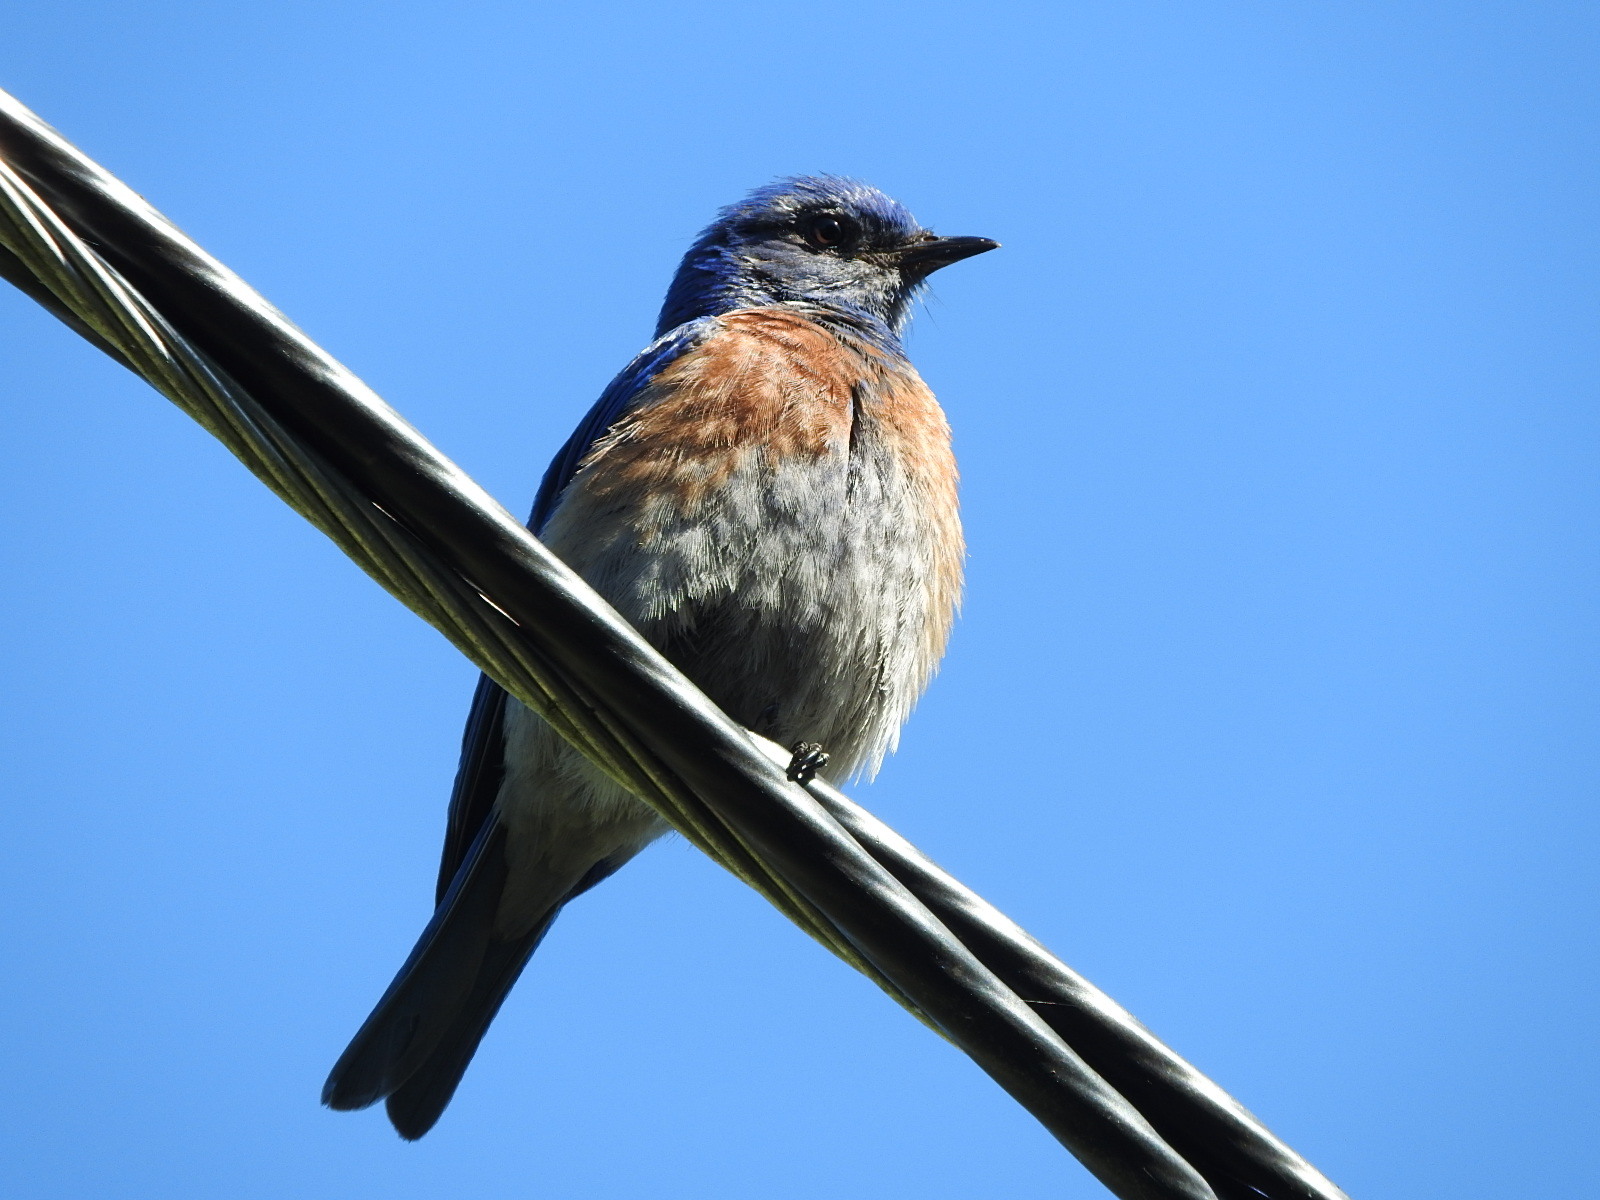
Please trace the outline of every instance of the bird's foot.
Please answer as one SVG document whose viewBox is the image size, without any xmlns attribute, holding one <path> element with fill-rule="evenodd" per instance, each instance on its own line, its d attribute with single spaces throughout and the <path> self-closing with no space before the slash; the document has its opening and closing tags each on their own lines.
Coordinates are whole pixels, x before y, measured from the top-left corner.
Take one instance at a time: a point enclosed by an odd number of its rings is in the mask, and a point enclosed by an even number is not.
<svg viewBox="0 0 1600 1200">
<path fill-rule="evenodd" d="M 820 743 L 810 742 L 801 742 L 792 747 L 792 757 L 786 771 L 787 778 L 803 786 L 810 783 L 818 771 L 828 763 L 830 756 L 823 749 Z"/>
</svg>

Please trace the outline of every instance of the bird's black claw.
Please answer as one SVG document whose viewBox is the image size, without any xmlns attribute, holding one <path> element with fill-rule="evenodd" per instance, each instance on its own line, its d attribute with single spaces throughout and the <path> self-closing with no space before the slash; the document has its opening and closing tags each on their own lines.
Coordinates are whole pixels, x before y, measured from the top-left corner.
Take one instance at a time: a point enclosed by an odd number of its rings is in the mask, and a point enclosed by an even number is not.
<svg viewBox="0 0 1600 1200">
<path fill-rule="evenodd" d="M 830 755 L 825 752 L 820 743 L 808 742 L 799 742 L 792 749 L 792 757 L 786 771 L 787 778 L 803 786 L 810 783 L 818 771 L 828 763 Z"/>
</svg>

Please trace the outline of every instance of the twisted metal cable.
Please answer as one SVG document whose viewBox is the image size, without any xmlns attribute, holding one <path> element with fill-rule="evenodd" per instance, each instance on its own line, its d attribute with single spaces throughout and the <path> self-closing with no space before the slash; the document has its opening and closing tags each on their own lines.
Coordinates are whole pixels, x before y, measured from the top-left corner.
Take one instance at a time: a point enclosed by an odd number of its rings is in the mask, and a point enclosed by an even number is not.
<svg viewBox="0 0 1600 1200">
<path fill-rule="evenodd" d="M 1345 1195 L 1119 1007 L 892 832 L 831 788 L 787 784 L 771 748 L 735 726 L 494 501 L 254 292 L 10 97 L 0 92 L 0 272 L 178 404 L 387 590 L 438 629 L 482 669 L 692 841 L 936 1031 L 966 1051 L 1117 1194 L 1130 1200 L 1341 1199 Z"/>
</svg>

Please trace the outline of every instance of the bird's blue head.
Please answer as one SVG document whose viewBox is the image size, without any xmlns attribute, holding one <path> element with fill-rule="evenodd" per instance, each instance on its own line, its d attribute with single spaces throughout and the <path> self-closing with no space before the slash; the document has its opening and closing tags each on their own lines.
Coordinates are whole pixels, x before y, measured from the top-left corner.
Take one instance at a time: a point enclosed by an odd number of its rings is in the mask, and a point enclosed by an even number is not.
<svg viewBox="0 0 1600 1200">
<path fill-rule="evenodd" d="M 922 227 L 903 206 L 880 191 L 857 181 L 833 176 L 790 177 L 757 190 L 741 202 L 724 209 L 688 250 L 666 296 L 657 330 L 658 336 L 688 321 L 745 307 L 800 303 L 829 309 L 868 330 L 896 338 L 909 317 L 910 303 L 933 270 L 999 245 L 987 238 L 939 237 Z"/>
</svg>

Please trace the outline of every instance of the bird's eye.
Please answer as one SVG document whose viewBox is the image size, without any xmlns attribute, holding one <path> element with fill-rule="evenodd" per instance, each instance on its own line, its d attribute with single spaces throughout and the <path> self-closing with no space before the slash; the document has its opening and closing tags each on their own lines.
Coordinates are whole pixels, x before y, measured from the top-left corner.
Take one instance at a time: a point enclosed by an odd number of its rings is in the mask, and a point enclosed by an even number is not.
<svg viewBox="0 0 1600 1200">
<path fill-rule="evenodd" d="M 833 214 L 822 214 L 811 219 L 805 228 L 805 235 L 808 242 L 817 249 L 837 249 L 852 239 L 856 231 L 853 222 L 846 218 Z"/>
</svg>

